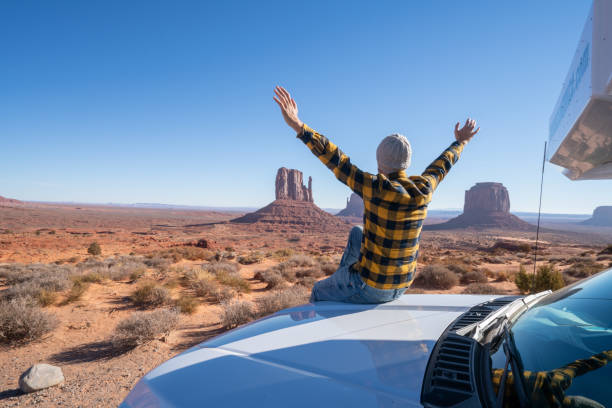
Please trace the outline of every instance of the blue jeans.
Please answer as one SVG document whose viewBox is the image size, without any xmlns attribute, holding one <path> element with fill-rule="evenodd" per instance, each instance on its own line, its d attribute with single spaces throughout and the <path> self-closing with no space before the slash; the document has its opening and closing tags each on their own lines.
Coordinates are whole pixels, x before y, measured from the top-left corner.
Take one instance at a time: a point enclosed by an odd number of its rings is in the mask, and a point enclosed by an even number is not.
<svg viewBox="0 0 612 408">
<path fill-rule="evenodd" d="M 356 225 L 350 232 L 347 244 L 338 269 L 334 274 L 325 279 L 315 283 L 311 293 L 310 302 L 321 301 L 334 301 L 352 303 L 363 303 L 372 304 L 388 302 L 397 298 L 405 292 L 406 288 L 385 290 L 375 288 L 368 285 L 363 281 L 359 273 L 353 270 L 351 266 L 359 260 L 360 249 L 363 235 L 362 227 Z"/>
</svg>

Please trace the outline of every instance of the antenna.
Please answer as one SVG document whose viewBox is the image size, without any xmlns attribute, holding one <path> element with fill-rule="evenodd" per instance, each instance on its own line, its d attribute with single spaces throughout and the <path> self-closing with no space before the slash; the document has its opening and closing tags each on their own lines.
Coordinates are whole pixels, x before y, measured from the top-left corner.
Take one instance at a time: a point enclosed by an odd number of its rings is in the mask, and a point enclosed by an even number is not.
<svg viewBox="0 0 612 408">
<path fill-rule="evenodd" d="M 543 185 L 544 173 L 546 158 L 547 143 L 545 140 L 544 147 L 544 151 L 542 163 L 541 179 L 540 192 L 539 202 L 538 217 L 536 234 L 536 238 L 534 256 L 534 273 L 533 271 L 534 285 L 535 283 L 536 269 L 537 261 L 537 257 L 539 237 L 540 223 L 541 213 L 542 197 Z"/>
</svg>

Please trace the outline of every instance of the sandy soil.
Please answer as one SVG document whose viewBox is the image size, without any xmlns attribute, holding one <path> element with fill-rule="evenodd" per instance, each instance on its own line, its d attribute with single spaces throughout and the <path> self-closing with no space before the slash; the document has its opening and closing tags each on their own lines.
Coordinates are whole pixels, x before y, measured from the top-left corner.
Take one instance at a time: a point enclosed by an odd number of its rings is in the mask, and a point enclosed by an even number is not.
<svg viewBox="0 0 612 408">
<path fill-rule="evenodd" d="M 220 306 L 203 301 L 193 315 L 181 315 L 179 327 L 168 336 L 126 352 L 118 352 L 112 348 L 109 339 L 116 324 L 136 310 L 129 298 L 137 283 L 105 281 L 101 284 L 92 284 L 80 301 L 62 306 L 50 306 L 45 309 L 58 317 L 60 326 L 43 339 L 26 345 L 0 348 L 0 406 L 77 407 L 103 407 L 116 406 L 143 375 L 162 362 L 194 345 L 223 332 L 220 322 Z M 261 263 L 241 266 L 241 276 L 249 280 L 252 293 L 240 295 L 243 299 L 254 299 L 266 293 L 265 284 L 253 279 L 254 273 L 278 263 L 279 259 L 269 255 L 276 250 L 289 248 L 295 252 L 313 255 L 338 256 L 344 248 L 349 226 L 332 233 L 321 234 L 293 226 L 237 225 L 226 223 L 239 214 L 198 211 L 149 210 L 126 208 L 39 205 L 35 207 L 0 207 L 0 263 L 74 263 L 88 258 L 87 248 L 94 240 L 101 245 L 104 257 L 132 254 L 145 255 L 161 249 L 193 243 L 205 238 L 213 251 L 230 249 L 238 255 L 256 251 L 268 255 Z M 479 231 L 424 231 L 421 242 L 420 265 L 435 263 L 462 263 L 490 271 L 489 283 L 501 294 L 519 293 L 512 281 L 495 281 L 500 271 L 510 275 L 517 272 L 520 264 L 533 269 L 533 254 L 490 252 L 491 246 L 500 239 L 533 243 L 533 234 L 491 230 Z M 555 257 L 569 258 L 596 252 L 612 241 L 612 237 L 599 234 L 553 232 L 547 231 L 541 235 L 539 263 Z M 18 390 L 18 376 L 29 367 L 41 361 L 60 366 L 66 378 L 65 384 L 24 396 Z M 461 293 L 467 285 L 459 285 L 447 291 L 422 291 L 426 293 Z M 184 289 L 178 286 L 172 288 L 174 297 L 179 297 Z"/>
</svg>

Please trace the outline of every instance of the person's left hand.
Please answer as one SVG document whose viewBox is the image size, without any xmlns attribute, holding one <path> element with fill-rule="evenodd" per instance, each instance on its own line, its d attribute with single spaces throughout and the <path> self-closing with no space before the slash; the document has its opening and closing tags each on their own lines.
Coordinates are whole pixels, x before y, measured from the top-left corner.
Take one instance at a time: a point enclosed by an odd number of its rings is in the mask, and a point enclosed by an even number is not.
<svg viewBox="0 0 612 408">
<path fill-rule="evenodd" d="M 299 119 L 298 114 L 298 109 L 296 103 L 290 95 L 283 87 L 277 86 L 274 91 L 276 96 L 272 98 L 276 101 L 280 108 L 284 119 L 286 123 L 298 133 L 302 131 L 303 122 Z"/>
</svg>

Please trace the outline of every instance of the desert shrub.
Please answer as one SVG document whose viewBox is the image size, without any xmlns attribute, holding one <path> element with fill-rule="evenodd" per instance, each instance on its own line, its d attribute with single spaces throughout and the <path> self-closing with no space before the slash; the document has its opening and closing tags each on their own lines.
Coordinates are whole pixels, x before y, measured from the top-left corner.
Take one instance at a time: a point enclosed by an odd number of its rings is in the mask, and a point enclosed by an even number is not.
<svg viewBox="0 0 612 408">
<path fill-rule="evenodd" d="M 104 276 L 101 274 L 97 272 L 90 272 L 85 274 L 81 275 L 74 279 L 84 282 L 91 283 L 100 283 L 104 280 Z"/>
<path fill-rule="evenodd" d="M 325 276 L 329 276 L 333 274 L 338 268 L 338 264 L 330 262 L 326 262 L 321 264 L 321 271 Z"/>
<path fill-rule="evenodd" d="M 248 281 L 238 275 L 226 273 L 227 272 L 220 272 L 216 277 L 218 282 L 224 285 L 230 286 L 240 292 L 249 293 L 251 289 Z"/>
<path fill-rule="evenodd" d="M 302 239 L 298 236 L 293 236 L 286 239 L 288 240 L 286 241 L 291 242 L 298 242 Z"/>
<path fill-rule="evenodd" d="M 45 312 L 31 301 L 26 299 L 21 298 L 0 302 L 0 343 L 23 343 L 37 339 L 54 329 L 58 323 L 56 317 Z"/>
<path fill-rule="evenodd" d="M 181 247 L 175 247 L 159 251 L 156 251 L 147 255 L 148 260 L 157 259 L 165 259 L 167 263 L 164 267 L 168 266 L 169 263 L 175 263 L 184 259 L 192 261 L 201 260 L 212 260 L 214 257 L 214 253 L 208 249 L 191 246 L 183 246 Z M 151 267 L 160 267 L 155 265 L 147 265 Z"/>
<path fill-rule="evenodd" d="M 310 293 L 304 287 L 292 287 L 287 289 L 275 291 L 260 297 L 256 301 L 258 313 L 259 316 L 265 316 L 276 312 L 277 311 L 291 307 L 297 306 L 308 302 Z"/>
<path fill-rule="evenodd" d="M 36 299 L 39 305 L 44 307 L 52 305 L 56 302 L 58 298 L 58 294 L 57 292 L 44 289 L 43 289 L 37 294 Z"/>
<path fill-rule="evenodd" d="M 74 271 L 72 268 L 59 267 L 55 265 L 44 265 L 34 264 L 32 265 L 14 265 L 10 267 L 0 268 L 0 275 L 5 278 L 7 284 L 11 286 L 0 293 L 0 298 L 6 300 L 22 298 L 33 299 L 39 301 L 41 305 L 45 306 L 54 302 L 57 296 L 50 294 L 66 290 L 71 283 L 69 278 Z"/>
<path fill-rule="evenodd" d="M 454 264 L 449 264 L 445 265 L 446 268 L 451 271 L 455 273 L 460 275 L 464 275 L 471 272 L 471 268 L 467 265 L 463 264 L 452 263 Z"/>
<path fill-rule="evenodd" d="M 180 296 L 175 303 L 177 308 L 181 313 L 188 314 L 192 314 L 196 311 L 198 303 L 197 299 L 190 296 Z"/>
<path fill-rule="evenodd" d="M 232 301 L 227 301 L 222 303 L 221 324 L 226 328 L 232 328 L 241 325 L 250 321 L 256 317 L 252 303 L 247 301 L 234 300 Z"/>
<path fill-rule="evenodd" d="M 134 304 L 141 307 L 157 307 L 170 304 L 171 300 L 170 291 L 164 287 L 151 282 L 148 282 L 141 285 L 132 293 L 131 298 Z"/>
<path fill-rule="evenodd" d="M 73 284 L 64 301 L 64 305 L 81 299 L 83 294 L 88 290 L 89 283 L 78 280 L 74 280 Z"/>
<path fill-rule="evenodd" d="M 525 242 L 503 241 L 496 241 L 492 247 L 489 250 L 495 253 L 501 250 L 504 250 L 510 252 L 530 252 L 532 248 L 530 244 Z"/>
<path fill-rule="evenodd" d="M 468 271 L 461 275 L 460 280 L 461 283 L 464 284 L 481 283 L 484 283 L 488 282 L 488 279 L 484 272 L 480 270 L 470 270 L 472 271 Z"/>
<path fill-rule="evenodd" d="M 565 282 L 561 273 L 553 267 L 555 266 L 549 264 L 541 266 L 537 269 L 535 276 L 526 272 L 525 268 L 521 265 L 518 273 L 515 277 L 515 282 L 519 290 L 524 293 L 535 293 L 547 290 L 556 290 L 565 286 Z"/>
<path fill-rule="evenodd" d="M 150 312 L 136 312 L 123 320 L 118 324 L 111 340 L 116 347 L 135 347 L 165 335 L 177 327 L 179 319 L 179 315 L 178 311 L 171 309 L 161 309 Z"/>
<path fill-rule="evenodd" d="M 606 254 L 612 255 L 612 244 L 608 244 L 607 247 L 602 250 L 599 254 L 605 255 Z"/>
<path fill-rule="evenodd" d="M 495 277 L 495 282 L 499 282 L 510 281 L 511 279 L 511 277 L 509 273 L 505 271 L 499 271 Z"/>
<path fill-rule="evenodd" d="M 150 268 L 163 269 L 167 268 L 172 262 L 170 259 L 165 258 L 158 256 L 150 256 L 143 260 L 143 263 Z"/>
<path fill-rule="evenodd" d="M 221 287 L 217 287 L 212 294 L 212 297 L 215 302 L 220 303 L 227 301 L 235 297 L 236 296 L 236 292 L 230 288 L 222 286 Z"/>
<path fill-rule="evenodd" d="M 412 285 L 414 287 L 428 289 L 449 289 L 457 285 L 459 281 L 456 275 L 451 271 L 445 267 L 440 265 L 431 265 L 423 268 L 423 270 L 418 273 Z"/>
<path fill-rule="evenodd" d="M 108 278 L 114 281 L 133 280 L 137 279 L 145 274 L 147 269 L 145 263 L 141 260 L 136 260 L 130 259 L 128 260 L 120 261 L 110 266 L 107 273 Z M 159 268 L 164 269 L 167 267 L 165 266 Z"/>
<path fill-rule="evenodd" d="M 485 283 L 471 283 L 464 289 L 462 293 L 467 294 L 493 294 L 497 293 L 497 291 L 492 285 Z"/>
<path fill-rule="evenodd" d="M 591 259 L 575 263 L 565 270 L 565 273 L 573 277 L 580 278 L 584 278 L 592 275 L 606 268 L 602 265 L 597 263 Z"/>
<path fill-rule="evenodd" d="M 282 276 L 279 272 L 273 269 L 268 269 L 268 270 L 261 272 L 258 278 L 263 282 L 267 284 L 266 289 L 270 289 L 279 287 L 285 284 L 285 281 Z"/>
<path fill-rule="evenodd" d="M 317 280 L 317 279 L 311 276 L 306 276 L 299 278 L 299 280 L 295 283 L 298 285 L 309 288 L 312 288 L 315 283 Z"/>
<path fill-rule="evenodd" d="M 293 255 L 285 262 L 287 266 L 294 267 L 311 267 L 316 265 L 316 260 L 311 257 L 307 255 Z"/>
<path fill-rule="evenodd" d="M 253 264 L 261 262 L 264 258 L 264 254 L 260 252 L 252 252 L 247 255 L 240 256 L 237 258 L 237 262 L 243 265 L 246 265 Z"/>
<path fill-rule="evenodd" d="M 285 248 L 277 250 L 273 253 L 273 255 L 274 257 L 280 259 L 284 259 L 288 258 L 294 254 L 294 250 L 290 248 Z"/>
<path fill-rule="evenodd" d="M 217 282 L 211 275 L 210 277 L 204 277 L 197 279 L 195 279 L 190 282 L 190 286 L 194 291 L 196 295 L 205 298 L 209 297 L 214 296 L 219 286 Z"/>
<path fill-rule="evenodd" d="M 102 251 L 100 245 L 96 242 L 95 241 L 91 243 L 88 248 L 87 251 L 90 255 L 96 256 L 101 255 Z"/>
<path fill-rule="evenodd" d="M 237 264 L 228 262 L 212 262 L 208 264 L 202 266 L 203 270 L 212 274 L 217 275 L 221 273 L 233 274 L 237 274 L 239 272 L 239 268 Z"/>
</svg>

